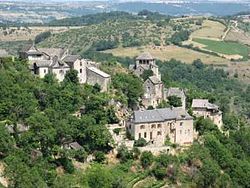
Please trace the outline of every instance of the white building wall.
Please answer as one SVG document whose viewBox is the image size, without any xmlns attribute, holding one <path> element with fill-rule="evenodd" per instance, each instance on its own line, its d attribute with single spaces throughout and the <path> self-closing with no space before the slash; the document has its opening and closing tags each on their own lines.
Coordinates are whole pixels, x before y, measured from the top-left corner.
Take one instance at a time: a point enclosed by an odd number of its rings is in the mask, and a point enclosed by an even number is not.
<svg viewBox="0 0 250 188">
<path fill-rule="evenodd" d="M 37 69 L 39 70 L 37 72 L 40 78 L 44 78 L 47 73 L 48 75 L 49 71 L 48 67 L 41 67 Z"/>
<path fill-rule="evenodd" d="M 87 82 L 87 71 L 86 73 L 87 61 L 84 59 L 80 60 L 77 60 L 77 61 L 73 63 L 73 69 L 74 69 L 78 71 L 78 75 L 79 81 L 82 85 L 83 84 Z"/>
<path fill-rule="evenodd" d="M 55 68 L 50 71 L 52 72 L 50 73 L 55 74 L 56 78 L 59 82 L 62 82 L 64 80 L 66 73 L 66 72 L 70 70 L 70 68 Z"/>
<path fill-rule="evenodd" d="M 156 146 L 163 146 L 165 143 L 167 137 L 169 137 L 171 142 L 174 143 L 181 145 L 191 144 L 193 141 L 194 137 L 193 120 L 191 119 L 189 120 L 171 120 L 163 122 L 143 123 L 137 124 L 133 124 L 133 122 L 129 123 L 127 128 L 136 141 L 140 138 L 143 138 L 148 142 Z"/>
</svg>

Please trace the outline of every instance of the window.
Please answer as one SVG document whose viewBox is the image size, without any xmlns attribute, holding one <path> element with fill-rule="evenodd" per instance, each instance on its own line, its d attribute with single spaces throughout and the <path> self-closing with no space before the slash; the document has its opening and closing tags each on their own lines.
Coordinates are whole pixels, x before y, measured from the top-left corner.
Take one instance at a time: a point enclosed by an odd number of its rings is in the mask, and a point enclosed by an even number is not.
<svg viewBox="0 0 250 188">
<path fill-rule="evenodd" d="M 141 129 L 145 129 L 145 125 L 141 125 L 140 128 Z"/>
<path fill-rule="evenodd" d="M 46 73 L 46 69 L 44 69 L 44 73 Z"/>
<path fill-rule="evenodd" d="M 152 130 L 154 128 L 156 128 L 156 124 L 152 124 L 151 126 Z"/>
<path fill-rule="evenodd" d="M 180 122 L 180 126 L 183 126 L 183 122 Z"/>
<path fill-rule="evenodd" d="M 147 138 L 147 134 L 148 133 L 144 132 L 144 138 Z"/>
<path fill-rule="evenodd" d="M 157 134 L 158 136 L 162 135 L 161 131 L 158 131 Z"/>
<path fill-rule="evenodd" d="M 157 128 L 162 128 L 162 126 L 163 125 L 159 124 L 158 123 Z"/>
<path fill-rule="evenodd" d="M 151 131 L 150 134 L 150 139 L 152 139 L 153 135 Z"/>
<path fill-rule="evenodd" d="M 64 71 L 62 70 L 59 71 L 60 74 L 64 74 Z"/>
<path fill-rule="evenodd" d="M 80 69 L 80 73 L 82 73 L 82 69 Z"/>
<path fill-rule="evenodd" d="M 80 66 L 82 66 L 82 62 L 80 62 Z"/>
<path fill-rule="evenodd" d="M 139 140 L 141 137 L 141 133 L 139 133 Z"/>
</svg>

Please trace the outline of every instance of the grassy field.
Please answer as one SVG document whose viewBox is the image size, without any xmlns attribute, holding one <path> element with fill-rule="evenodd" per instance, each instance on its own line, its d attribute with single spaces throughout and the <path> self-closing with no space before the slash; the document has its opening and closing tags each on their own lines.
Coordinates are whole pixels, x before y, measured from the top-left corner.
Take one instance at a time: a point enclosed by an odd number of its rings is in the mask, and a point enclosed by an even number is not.
<svg viewBox="0 0 250 188">
<path fill-rule="evenodd" d="M 169 60 L 172 58 L 182 61 L 186 63 L 191 63 L 195 60 L 197 59 L 201 59 L 205 64 L 228 64 L 229 61 L 223 58 L 218 57 L 202 53 L 188 49 L 170 45 L 171 46 L 159 47 L 149 47 L 151 46 L 136 48 L 119 48 L 105 51 L 105 53 L 111 53 L 116 56 L 120 56 L 124 57 L 128 56 L 130 57 L 134 57 L 138 55 L 143 52 L 147 51 L 151 53 L 152 55 L 158 59 L 163 60 Z"/>
<path fill-rule="evenodd" d="M 201 28 L 195 31 L 191 34 L 191 38 L 207 38 L 219 40 L 221 39 L 224 33 L 226 28 L 223 24 L 216 21 L 206 20 L 204 20 L 202 25 Z"/>
<path fill-rule="evenodd" d="M 245 44 L 250 45 L 250 33 L 244 32 L 244 31 L 240 29 L 236 30 L 235 28 L 232 28 L 227 35 L 225 39 L 227 41 L 233 41 Z"/>
<path fill-rule="evenodd" d="M 192 40 L 199 43 L 206 45 L 205 49 L 216 52 L 221 54 L 230 55 L 239 55 L 245 59 L 245 60 L 248 59 L 250 52 L 250 48 L 245 45 L 239 43 L 233 42 L 218 41 L 206 39 L 205 39 L 196 38 Z"/>
</svg>

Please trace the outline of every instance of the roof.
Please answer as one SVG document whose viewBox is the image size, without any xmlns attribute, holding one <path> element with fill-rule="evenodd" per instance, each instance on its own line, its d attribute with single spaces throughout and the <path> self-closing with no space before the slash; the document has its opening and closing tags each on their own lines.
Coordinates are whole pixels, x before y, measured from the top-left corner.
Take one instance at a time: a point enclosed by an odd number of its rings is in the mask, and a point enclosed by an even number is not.
<svg viewBox="0 0 250 188">
<path fill-rule="evenodd" d="M 146 52 L 141 54 L 135 59 L 138 60 L 154 60 L 155 58 L 148 52 Z"/>
<path fill-rule="evenodd" d="M 69 55 L 65 56 L 62 60 L 67 63 L 74 63 L 76 60 L 82 58 L 78 55 Z"/>
<path fill-rule="evenodd" d="M 193 99 L 192 104 L 192 108 L 200 108 L 213 109 L 217 110 L 220 108 L 216 105 L 211 103 L 209 103 L 208 99 Z"/>
<path fill-rule="evenodd" d="M 157 122 L 161 122 L 169 120 L 184 120 L 193 119 L 184 109 L 178 108 L 161 108 L 163 109 L 159 109 L 140 111 L 134 111 L 134 116 L 133 116 L 135 124 L 136 123 L 144 123 Z"/>
<path fill-rule="evenodd" d="M 37 67 L 50 67 L 50 66 L 53 62 L 53 60 L 34 60 L 36 61 L 31 61 L 35 64 L 36 64 Z"/>
<path fill-rule="evenodd" d="M 186 96 L 185 95 L 185 94 L 183 90 L 179 88 L 171 87 L 173 88 L 166 89 L 165 92 L 166 90 L 166 95 L 167 97 L 172 96 L 176 96 L 181 98 Z"/>
<path fill-rule="evenodd" d="M 89 70 L 105 78 L 107 78 L 112 77 L 110 75 L 102 71 L 101 70 L 94 67 L 88 67 L 88 71 Z"/>
<path fill-rule="evenodd" d="M 84 148 L 77 142 L 71 142 L 73 143 L 69 143 L 69 145 L 71 148 L 76 150 Z"/>
<path fill-rule="evenodd" d="M 61 48 L 38 48 L 39 51 L 45 54 L 46 54 L 51 57 L 57 56 L 57 57 L 61 58 L 65 52 L 65 50 Z"/>
<path fill-rule="evenodd" d="M 148 78 L 150 79 L 149 80 L 154 84 L 160 84 L 163 82 L 156 76 L 152 76 Z"/>
<path fill-rule="evenodd" d="M 8 57 L 9 56 L 8 52 L 4 49 L 0 49 L 0 57 Z"/>
</svg>

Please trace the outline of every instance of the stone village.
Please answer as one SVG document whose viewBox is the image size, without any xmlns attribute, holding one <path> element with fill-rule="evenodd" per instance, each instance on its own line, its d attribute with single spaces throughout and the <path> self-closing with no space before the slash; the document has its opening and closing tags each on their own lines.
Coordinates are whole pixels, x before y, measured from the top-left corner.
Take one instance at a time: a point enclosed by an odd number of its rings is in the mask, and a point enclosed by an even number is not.
<svg viewBox="0 0 250 188">
<path fill-rule="evenodd" d="M 136 58 L 135 64 L 130 66 L 128 69 L 140 78 L 145 70 L 150 70 L 154 74 L 144 81 L 143 87 L 144 89 L 144 94 L 141 100 L 141 106 L 138 106 L 138 109 L 131 112 L 126 109 L 126 119 L 122 119 L 120 125 L 109 125 L 107 126 L 117 146 L 124 144 L 129 148 L 133 147 L 135 141 L 142 138 L 147 142 L 147 146 L 140 149 L 149 150 L 154 152 L 157 147 L 156 152 L 158 152 L 166 149 L 165 144 L 168 141 L 173 144 L 177 144 L 181 146 L 189 146 L 197 136 L 197 134 L 194 128 L 194 118 L 187 112 L 185 91 L 180 88 L 165 88 L 161 79 L 161 75 L 156 64 L 156 60 L 150 53 L 143 53 Z M 86 83 L 92 85 L 98 84 L 101 88 L 101 92 L 108 92 L 111 81 L 111 76 L 98 68 L 99 64 L 90 60 L 84 59 L 77 55 L 71 55 L 67 50 L 59 48 L 38 48 L 33 45 L 20 51 L 20 57 L 29 61 L 29 68 L 32 73 L 43 79 L 46 74 L 53 73 L 59 82 L 63 81 L 66 72 L 72 69 L 76 70 L 78 73 L 79 82 L 82 84 Z M 221 129 L 223 124 L 222 119 L 222 113 L 217 105 L 209 103 L 208 99 L 193 99 L 191 108 L 194 116 L 208 118 Z M 181 99 L 181 107 L 174 107 L 157 109 L 156 107 L 163 101 L 167 101 L 169 96 L 175 96 Z M 114 129 L 120 129 L 124 131 L 118 135 L 114 133 Z M 133 140 L 129 140 L 126 137 L 126 132 L 130 134 Z M 80 144 L 72 142 L 68 147 Z M 118 110 L 120 108 L 119 103 L 116 103 L 112 105 L 118 106 Z M 81 114 L 81 109 L 79 113 L 75 114 Z M 149 107 L 154 108 L 149 110 Z"/>
</svg>

